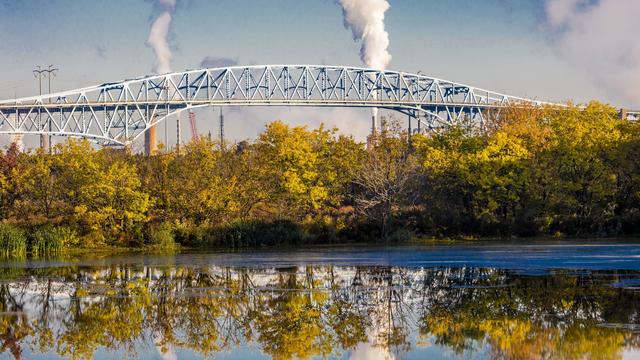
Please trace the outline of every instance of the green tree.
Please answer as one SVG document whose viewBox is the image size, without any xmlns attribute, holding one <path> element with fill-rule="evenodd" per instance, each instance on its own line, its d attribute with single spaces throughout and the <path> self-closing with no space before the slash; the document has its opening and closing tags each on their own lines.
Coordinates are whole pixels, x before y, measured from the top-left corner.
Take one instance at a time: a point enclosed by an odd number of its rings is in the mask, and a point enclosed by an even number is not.
<svg viewBox="0 0 640 360">
<path fill-rule="evenodd" d="M 474 191 L 467 182 L 470 172 L 470 159 L 485 146 L 485 139 L 468 133 L 464 128 L 454 126 L 441 133 L 433 134 L 433 136 L 417 135 L 413 137 L 413 144 L 426 182 L 419 192 L 422 206 L 423 231 L 438 234 L 456 234 L 466 231 L 475 230 L 475 215 L 473 211 L 473 197 Z"/>
<path fill-rule="evenodd" d="M 290 127 L 281 122 L 277 121 L 269 124 L 264 132 L 259 137 L 256 148 L 260 158 L 267 167 L 271 178 L 270 183 L 265 185 L 272 190 L 270 201 L 278 216 L 288 216 L 299 219 L 305 214 L 321 213 L 325 209 L 338 206 L 343 198 L 344 190 L 358 166 L 357 160 L 362 156 L 361 146 L 356 144 L 351 138 L 336 136 L 336 129 L 327 130 L 322 126 L 318 129 L 311 131 L 304 127 Z"/>
<path fill-rule="evenodd" d="M 622 140 L 622 135 L 618 126 L 620 122 L 616 110 L 611 107 L 593 102 L 583 109 L 574 106 L 567 109 L 555 110 L 548 113 L 548 121 L 553 131 L 550 139 L 552 146 L 544 156 L 552 175 L 553 196 L 549 200 L 551 210 L 556 214 L 558 226 L 574 233 L 605 231 L 604 227 L 612 218 L 615 208 L 615 197 L 616 179 L 610 158 L 616 144 Z"/>
<path fill-rule="evenodd" d="M 507 228 L 507 233 L 513 232 L 516 221 L 521 215 L 524 208 L 525 194 L 529 185 L 530 175 L 528 171 L 529 165 L 528 159 L 530 155 L 521 140 L 515 137 L 510 137 L 505 133 L 497 131 L 488 141 L 485 147 L 468 158 L 468 167 L 464 167 L 463 178 L 471 188 L 473 200 L 472 204 L 474 216 L 480 221 L 481 226 L 491 228 L 496 226 Z"/>
<path fill-rule="evenodd" d="M 64 206 L 62 196 L 62 186 L 58 175 L 59 171 L 54 166 L 54 157 L 39 150 L 34 154 L 22 157 L 18 165 L 13 169 L 12 176 L 16 190 L 20 195 L 16 202 L 17 215 L 21 218 L 27 220 L 34 218 L 42 218 L 49 219 L 54 218 L 60 215 L 59 209 Z"/>
<path fill-rule="evenodd" d="M 16 181 L 12 178 L 14 169 L 18 166 L 18 162 L 20 157 L 20 153 L 16 144 L 12 143 L 6 151 L 0 154 L 0 218 L 5 219 L 12 215 L 11 212 L 15 207 L 14 202 L 19 193 L 15 187 Z"/>
</svg>

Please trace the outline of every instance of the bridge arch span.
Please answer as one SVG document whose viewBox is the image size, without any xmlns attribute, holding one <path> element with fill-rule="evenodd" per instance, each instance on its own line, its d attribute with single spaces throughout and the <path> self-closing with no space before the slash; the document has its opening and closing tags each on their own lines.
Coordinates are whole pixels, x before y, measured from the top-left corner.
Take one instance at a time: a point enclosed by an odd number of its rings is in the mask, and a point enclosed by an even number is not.
<svg viewBox="0 0 640 360">
<path fill-rule="evenodd" d="M 257 65 L 202 69 L 136 78 L 52 94 L 0 101 L 0 134 L 30 134 L 85 137 L 114 145 L 127 145 L 158 123 L 185 110 L 213 106 L 285 106 L 378 108 L 398 111 L 416 118 L 427 128 L 441 127 L 461 123 L 482 127 L 490 114 L 507 106 L 525 103 L 541 105 L 546 103 L 499 93 L 428 76 L 395 71 L 381 71 L 365 68 L 338 66 L 301 65 Z"/>
</svg>

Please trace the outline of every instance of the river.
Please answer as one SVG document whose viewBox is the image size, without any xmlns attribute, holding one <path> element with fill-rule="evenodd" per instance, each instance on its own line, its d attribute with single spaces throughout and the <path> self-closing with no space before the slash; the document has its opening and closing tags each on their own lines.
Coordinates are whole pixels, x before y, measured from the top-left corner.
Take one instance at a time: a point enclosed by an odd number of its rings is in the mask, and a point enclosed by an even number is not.
<svg viewBox="0 0 640 360">
<path fill-rule="evenodd" d="M 629 241 L 551 241 L 519 242 L 473 242 L 451 245 L 379 247 L 367 246 L 315 247 L 285 250 L 256 250 L 239 252 L 193 251 L 169 255 L 132 254 L 107 256 L 89 255 L 56 259 L 0 262 L 0 358 L 54 359 L 59 358 L 96 358 L 185 359 L 209 357 L 222 359 L 307 358 L 370 359 L 578 359 L 640 359 L 640 243 Z"/>
</svg>

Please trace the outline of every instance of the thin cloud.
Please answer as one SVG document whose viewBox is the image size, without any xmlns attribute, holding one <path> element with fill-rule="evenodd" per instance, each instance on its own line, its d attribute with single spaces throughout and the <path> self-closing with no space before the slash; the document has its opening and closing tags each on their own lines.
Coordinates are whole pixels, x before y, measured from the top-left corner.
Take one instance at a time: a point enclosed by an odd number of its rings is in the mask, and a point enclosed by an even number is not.
<svg viewBox="0 0 640 360">
<path fill-rule="evenodd" d="M 199 64 L 201 68 L 214 68 L 227 67 L 234 66 L 238 64 L 238 58 L 234 59 L 226 57 L 220 57 L 206 56 Z"/>
</svg>

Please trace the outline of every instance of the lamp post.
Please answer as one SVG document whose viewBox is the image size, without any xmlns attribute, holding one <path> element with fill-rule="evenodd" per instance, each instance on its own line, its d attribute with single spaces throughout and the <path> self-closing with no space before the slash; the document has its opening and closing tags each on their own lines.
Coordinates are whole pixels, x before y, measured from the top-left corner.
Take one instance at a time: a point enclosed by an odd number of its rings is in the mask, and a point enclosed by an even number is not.
<svg viewBox="0 0 640 360">
<path fill-rule="evenodd" d="M 52 77 L 54 77 L 59 69 L 54 67 L 54 65 L 50 65 L 44 69 L 40 66 L 36 66 L 36 69 L 33 70 L 34 77 L 38 80 L 39 91 L 39 95 L 42 95 L 42 81 L 43 77 L 48 77 L 48 93 L 51 94 Z M 47 129 L 48 133 L 40 135 L 40 144 L 42 149 L 50 153 L 51 147 L 51 137 L 50 133 L 51 129 L 51 122 L 47 120 Z M 38 113 L 40 127 L 42 124 L 42 114 L 39 108 Z M 51 99 L 49 97 L 49 103 L 51 103 Z"/>
</svg>

